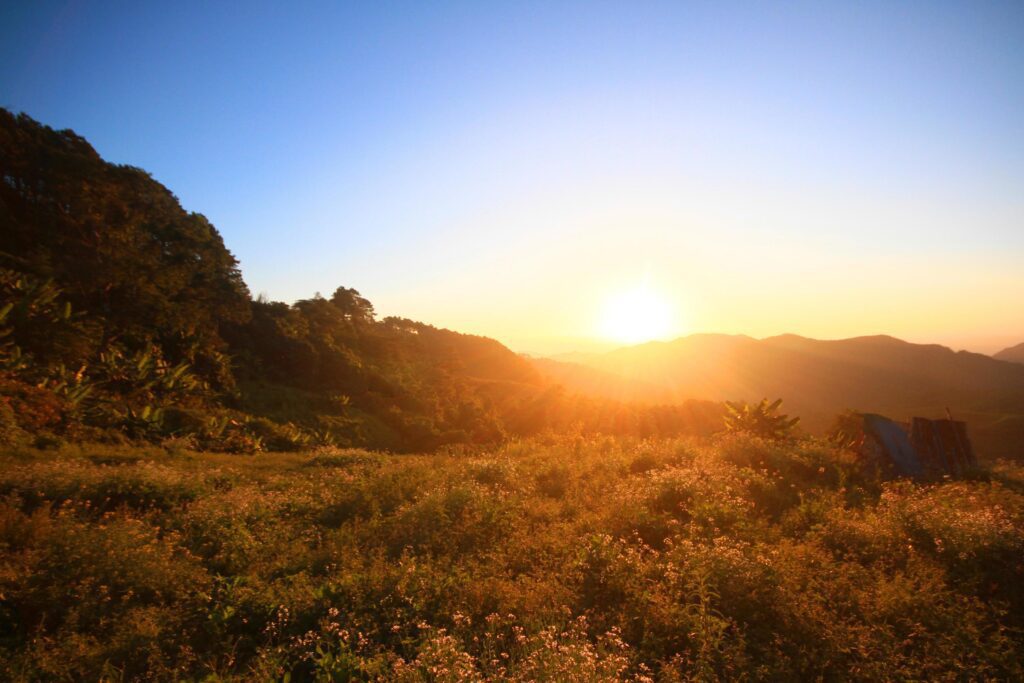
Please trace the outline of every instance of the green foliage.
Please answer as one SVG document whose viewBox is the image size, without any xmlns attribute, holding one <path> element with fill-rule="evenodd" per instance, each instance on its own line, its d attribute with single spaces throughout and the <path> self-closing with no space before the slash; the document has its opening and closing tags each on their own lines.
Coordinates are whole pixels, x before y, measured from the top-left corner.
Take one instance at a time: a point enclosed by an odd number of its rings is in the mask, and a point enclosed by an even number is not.
<svg viewBox="0 0 1024 683">
<path fill-rule="evenodd" d="M 43 351 L 88 355 L 86 346 L 96 347 L 116 341 L 131 353 L 156 344 L 173 364 L 187 362 L 215 385 L 231 380 L 219 328 L 230 321 L 242 322 L 248 318 L 249 298 L 235 261 L 212 226 L 202 216 L 185 212 L 170 192 L 139 169 L 105 163 L 85 141 L 70 131 L 55 131 L 28 118 L 0 110 L 0 199 L 4 207 L 0 237 L 0 265 L 44 282 L 33 295 L 43 304 L 61 290 L 65 316 L 73 310 L 88 312 L 79 325 L 77 345 L 68 337 L 50 341 L 33 333 L 33 325 L 18 324 L 19 345 L 49 362 Z"/>
<path fill-rule="evenodd" d="M 23 374 L 37 380 L 47 378 L 47 368 L 79 363 L 96 349 L 96 329 L 79 313 L 73 312 L 71 304 L 62 295 L 62 291 L 54 282 L 0 267 L 0 370 Z"/>
<path fill-rule="evenodd" d="M 770 404 L 766 398 L 755 404 L 726 401 L 727 413 L 724 419 L 726 431 L 736 433 L 745 433 L 771 440 L 782 440 L 790 437 L 793 429 L 799 421 L 799 417 L 791 418 L 786 415 L 777 413 L 782 401 L 781 397 Z"/>
</svg>

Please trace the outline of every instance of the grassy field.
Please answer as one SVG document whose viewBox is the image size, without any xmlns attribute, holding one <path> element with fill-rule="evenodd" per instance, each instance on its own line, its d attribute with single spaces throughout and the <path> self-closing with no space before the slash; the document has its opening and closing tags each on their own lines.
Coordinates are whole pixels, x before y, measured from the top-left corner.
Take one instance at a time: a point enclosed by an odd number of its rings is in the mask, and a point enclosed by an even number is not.
<svg viewBox="0 0 1024 683">
<path fill-rule="evenodd" d="M 493 451 L 400 457 L 351 449 L 255 456 L 212 455 L 154 447 L 65 446 L 59 451 L 16 450 L 0 457 L 0 674 L 6 680 L 235 680 L 564 681 L 1018 679 L 1024 675 L 1024 468 L 995 465 L 965 480 L 927 484 L 883 480 L 860 469 L 848 455 L 816 442 L 774 445 L 742 437 L 651 442 L 567 437 L 514 443 Z"/>
</svg>

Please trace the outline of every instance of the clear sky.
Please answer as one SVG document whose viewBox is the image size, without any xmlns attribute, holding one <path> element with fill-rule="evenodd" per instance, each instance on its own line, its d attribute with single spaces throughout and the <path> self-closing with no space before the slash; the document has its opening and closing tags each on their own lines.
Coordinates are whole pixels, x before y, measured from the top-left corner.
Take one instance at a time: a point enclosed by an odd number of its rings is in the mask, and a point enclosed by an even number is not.
<svg viewBox="0 0 1024 683">
<path fill-rule="evenodd" d="M 632 341 L 624 325 L 664 338 L 703 330 L 764 336 L 788 331 L 822 339 L 879 333 L 989 352 L 1024 340 L 1024 2 L 707 3 L 589 2 L 148 3 L 11 2 L 0 5 L 0 105 L 86 136 L 107 160 L 143 167 L 221 230 L 254 294 L 290 301 L 352 285 L 382 313 L 496 337 L 518 350 L 545 353 Z M 620 309 L 633 303 L 644 313 L 635 320 Z"/>
</svg>

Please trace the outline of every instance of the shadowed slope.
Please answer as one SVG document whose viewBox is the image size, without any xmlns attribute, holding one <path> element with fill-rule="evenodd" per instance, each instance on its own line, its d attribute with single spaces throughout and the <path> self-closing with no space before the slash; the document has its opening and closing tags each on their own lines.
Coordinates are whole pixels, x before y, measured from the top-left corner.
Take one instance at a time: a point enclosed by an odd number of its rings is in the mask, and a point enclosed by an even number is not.
<svg viewBox="0 0 1024 683">
<path fill-rule="evenodd" d="M 993 355 L 993 358 L 999 360 L 1024 364 L 1024 342 L 1015 346 L 1007 348 Z"/>
<path fill-rule="evenodd" d="M 1012 442 L 1024 433 L 1024 367 L 968 352 L 955 352 L 943 346 L 912 344 L 885 335 L 826 341 L 785 334 L 760 340 L 744 336 L 698 334 L 667 342 L 654 342 L 583 358 L 587 366 L 605 377 L 618 376 L 631 389 L 634 398 L 658 402 L 702 398 L 712 400 L 758 400 L 763 397 L 784 397 L 788 411 L 803 416 L 803 425 L 812 430 L 823 430 L 837 412 L 850 408 L 883 413 L 902 420 L 912 415 L 940 417 L 948 406 L 957 416 L 969 420 L 988 451 L 1009 452 Z M 562 371 L 559 380 L 579 391 L 593 390 L 585 373 Z"/>
</svg>

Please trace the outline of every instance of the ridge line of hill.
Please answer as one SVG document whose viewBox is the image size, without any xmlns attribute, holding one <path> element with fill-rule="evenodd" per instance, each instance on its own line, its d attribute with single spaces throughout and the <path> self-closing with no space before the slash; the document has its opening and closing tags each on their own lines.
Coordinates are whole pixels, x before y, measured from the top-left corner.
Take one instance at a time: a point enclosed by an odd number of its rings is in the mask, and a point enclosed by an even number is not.
<svg viewBox="0 0 1024 683">
<path fill-rule="evenodd" d="M 765 397 L 784 397 L 787 410 L 804 418 L 801 424 L 816 433 L 828 429 L 836 415 L 848 409 L 876 412 L 903 420 L 913 416 L 944 417 L 947 409 L 968 421 L 983 453 L 1017 458 L 1024 439 L 1024 366 L 969 351 L 957 351 L 941 345 L 908 342 L 888 335 L 871 335 L 834 340 L 818 340 L 789 333 L 758 339 L 743 335 L 703 333 L 661 342 L 619 348 L 607 352 L 577 356 L 574 363 L 550 359 L 533 362 L 543 373 L 575 390 L 596 396 L 653 403 L 673 402 L 697 396 L 716 401 L 734 400 L 755 401 Z"/>
</svg>

